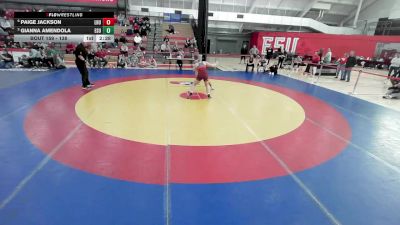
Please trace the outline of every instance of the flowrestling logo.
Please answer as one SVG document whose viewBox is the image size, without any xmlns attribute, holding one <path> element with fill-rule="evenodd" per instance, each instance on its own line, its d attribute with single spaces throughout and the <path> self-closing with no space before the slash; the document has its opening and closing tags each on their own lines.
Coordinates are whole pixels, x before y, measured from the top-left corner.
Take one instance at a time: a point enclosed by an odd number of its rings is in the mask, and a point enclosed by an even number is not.
<svg viewBox="0 0 400 225">
<path fill-rule="evenodd" d="M 271 47 L 275 49 L 283 48 L 284 49 L 288 52 L 296 52 L 298 42 L 300 38 L 284 37 L 276 37 L 265 36 L 263 39 L 262 54 L 266 54 L 266 49 Z"/>
</svg>

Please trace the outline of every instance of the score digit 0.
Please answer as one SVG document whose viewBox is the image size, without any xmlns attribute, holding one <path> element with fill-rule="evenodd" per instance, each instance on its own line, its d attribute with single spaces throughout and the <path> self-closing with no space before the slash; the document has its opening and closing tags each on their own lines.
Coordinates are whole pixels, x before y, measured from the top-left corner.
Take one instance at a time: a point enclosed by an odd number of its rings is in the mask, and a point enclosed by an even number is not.
<svg viewBox="0 0 400 225">
<path fill-rule="evenodd" d="M 113 34 L 114 34 L 114 26 L 104 26 L 102 27 L 103 33 L 104 34 L 108 34 L 106 35 Z"/>
<path fill-rule="evenodd" d="M 115 20 L 114 18 L 103 18 L 103 26 L 114 26 Z"/>
</svg>

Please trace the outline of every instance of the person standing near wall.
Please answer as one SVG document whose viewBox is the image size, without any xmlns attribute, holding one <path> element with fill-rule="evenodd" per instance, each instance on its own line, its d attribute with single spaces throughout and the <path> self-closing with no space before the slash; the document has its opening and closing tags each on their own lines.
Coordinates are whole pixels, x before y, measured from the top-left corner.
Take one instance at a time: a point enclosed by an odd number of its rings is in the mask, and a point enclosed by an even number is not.
<svg viewBox="0 0 400 225">
<path fill-rule="evenodd" d="M 332 53 L 330 48 L 328 48 L 327 52 L 324 57 L 322 61 L 324 64 L 329 64 L 331 62 L 332 58 Z"/>
<path fill-rule="evenodd" d="M 342 74 L 341 79 L 342 80 L 346 80 L 346 82 L 348 82 L 350 81 L 350 77 L 351 75 L 352 69 L 357 63 L 356 56 L 355 58 L 355 53 L 354 51 L 350 51 L 349 57 L 348 57 L 345 65 L 345 69 L 344 76 Z"/>
<path fill-rule="evenodd" d="M 266 52 L 267 66 L 269 64 L 271 59 L 273 56 L 273 48 L 271 47 L 267 49 Z"/>
<path fill-rule="evenodd" d="M 323 58 L 324 50 L 322 47 L 318 52 L 318 54 L 320 58 L 320 62 L 322 62 Z"/>
<path fill-rule="evenodd" d="M 245 44 L 244 44 L 241 49 L 241 56 L 239 64 L 241 64 L 243 59 L 244 63 L 246 62 L 246 56 L 248 53 L 247 45 Z"/>
<path fill-rule="evenodd" d="M 281 68 L 283 68 L 283 63 L 286 57 L 287 57 L 287 53 L 286 50 L 282 53 L 283 52 L 279 53 L 278 58 L 278 64 L 279 68 L 283 69 Z"/>
<path fill-rule="evenodd" d="M 256 46 L 255 44 L 252 49 L 251 47 L 249 54 L 250 52 L 250 56 L 251 55 L 255 58 L 259 53 L 259 51 Z"/>
<path fill-rule="evenodd" d="M 303 74 L 305 75 L 308 74 L 315 75 L 316 69 L 314 68 L 318 68 L 317 67 L 320 62 L 320 58 L 319 53 L 317 50 L 312 57 L 311 63 L 308 63 L 305 70 Z"/>
<path fill-rule="evenodd" d="M 340 78 L 341 77 L 344 76 L 345 70 L 345 66 L 347 61 L 348 55 L 349 57 L 348 53 L 345 53 L 343 57 L 339 58 L 337 62 L 338 64 L 337 73 L 335 77 L 336 78 L 338 78 L 340 74 Z"/>
</svg>

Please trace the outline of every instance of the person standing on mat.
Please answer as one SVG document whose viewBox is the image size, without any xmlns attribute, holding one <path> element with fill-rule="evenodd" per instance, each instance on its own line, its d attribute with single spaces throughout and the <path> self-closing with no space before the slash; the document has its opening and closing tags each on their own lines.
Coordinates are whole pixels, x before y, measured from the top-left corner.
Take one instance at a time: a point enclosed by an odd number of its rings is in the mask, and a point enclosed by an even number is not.
<svg viewBox="0 0 400 225">
<path fill-rule="evenodd" d="M 75 61 L 75 63 L 81 75 L 82 81 L 82 89 L 89 89 L 94 86 L 89 80 L 89 73 L 87 67 L 87 61 L 86 61 L 88 53 L 86 49 L 85 44 L 81 42 L 79 45 L 77 45 L 74 51 L 74 54 L 76 58 Z"/>
<path fill-rule="evenodd" d="M 203 80 L 205 85 L 208 98 L 211 98 L 210 84 L 208 80 L 208 75 L 207 68 L 210 67 L 216 67 L 217 65 L 217 63 L 213 64 L 210 63 L 205 61 L 201 61 L 202 57 L 201 56 L 197 59 L 199 60 L 194 64 L 194 69 L 196 76 L 195 80 L 192 84 L 188 93 L 187 99 L 188 97 L 188 99 L 193 95 L 195 87 Z"/>
</svg>

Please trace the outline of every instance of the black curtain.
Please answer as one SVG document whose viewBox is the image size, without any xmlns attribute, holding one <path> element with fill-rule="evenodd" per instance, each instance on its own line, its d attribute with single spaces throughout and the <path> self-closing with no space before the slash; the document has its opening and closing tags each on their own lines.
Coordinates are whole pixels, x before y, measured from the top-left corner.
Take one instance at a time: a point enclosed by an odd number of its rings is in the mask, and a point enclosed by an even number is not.
<svg viewBox="0 0 400 225">
<path fill-rule="evenodd" d="M 208 11 L 209 1 L 207 0 L 199 0 L 198 14 L 198 18 L 197 37 L 198 47 L 199 53 L 203 55 L 203 59 L 206 60 L 207 48 L 207 41 L 208 21 Z"/>
</svg>

